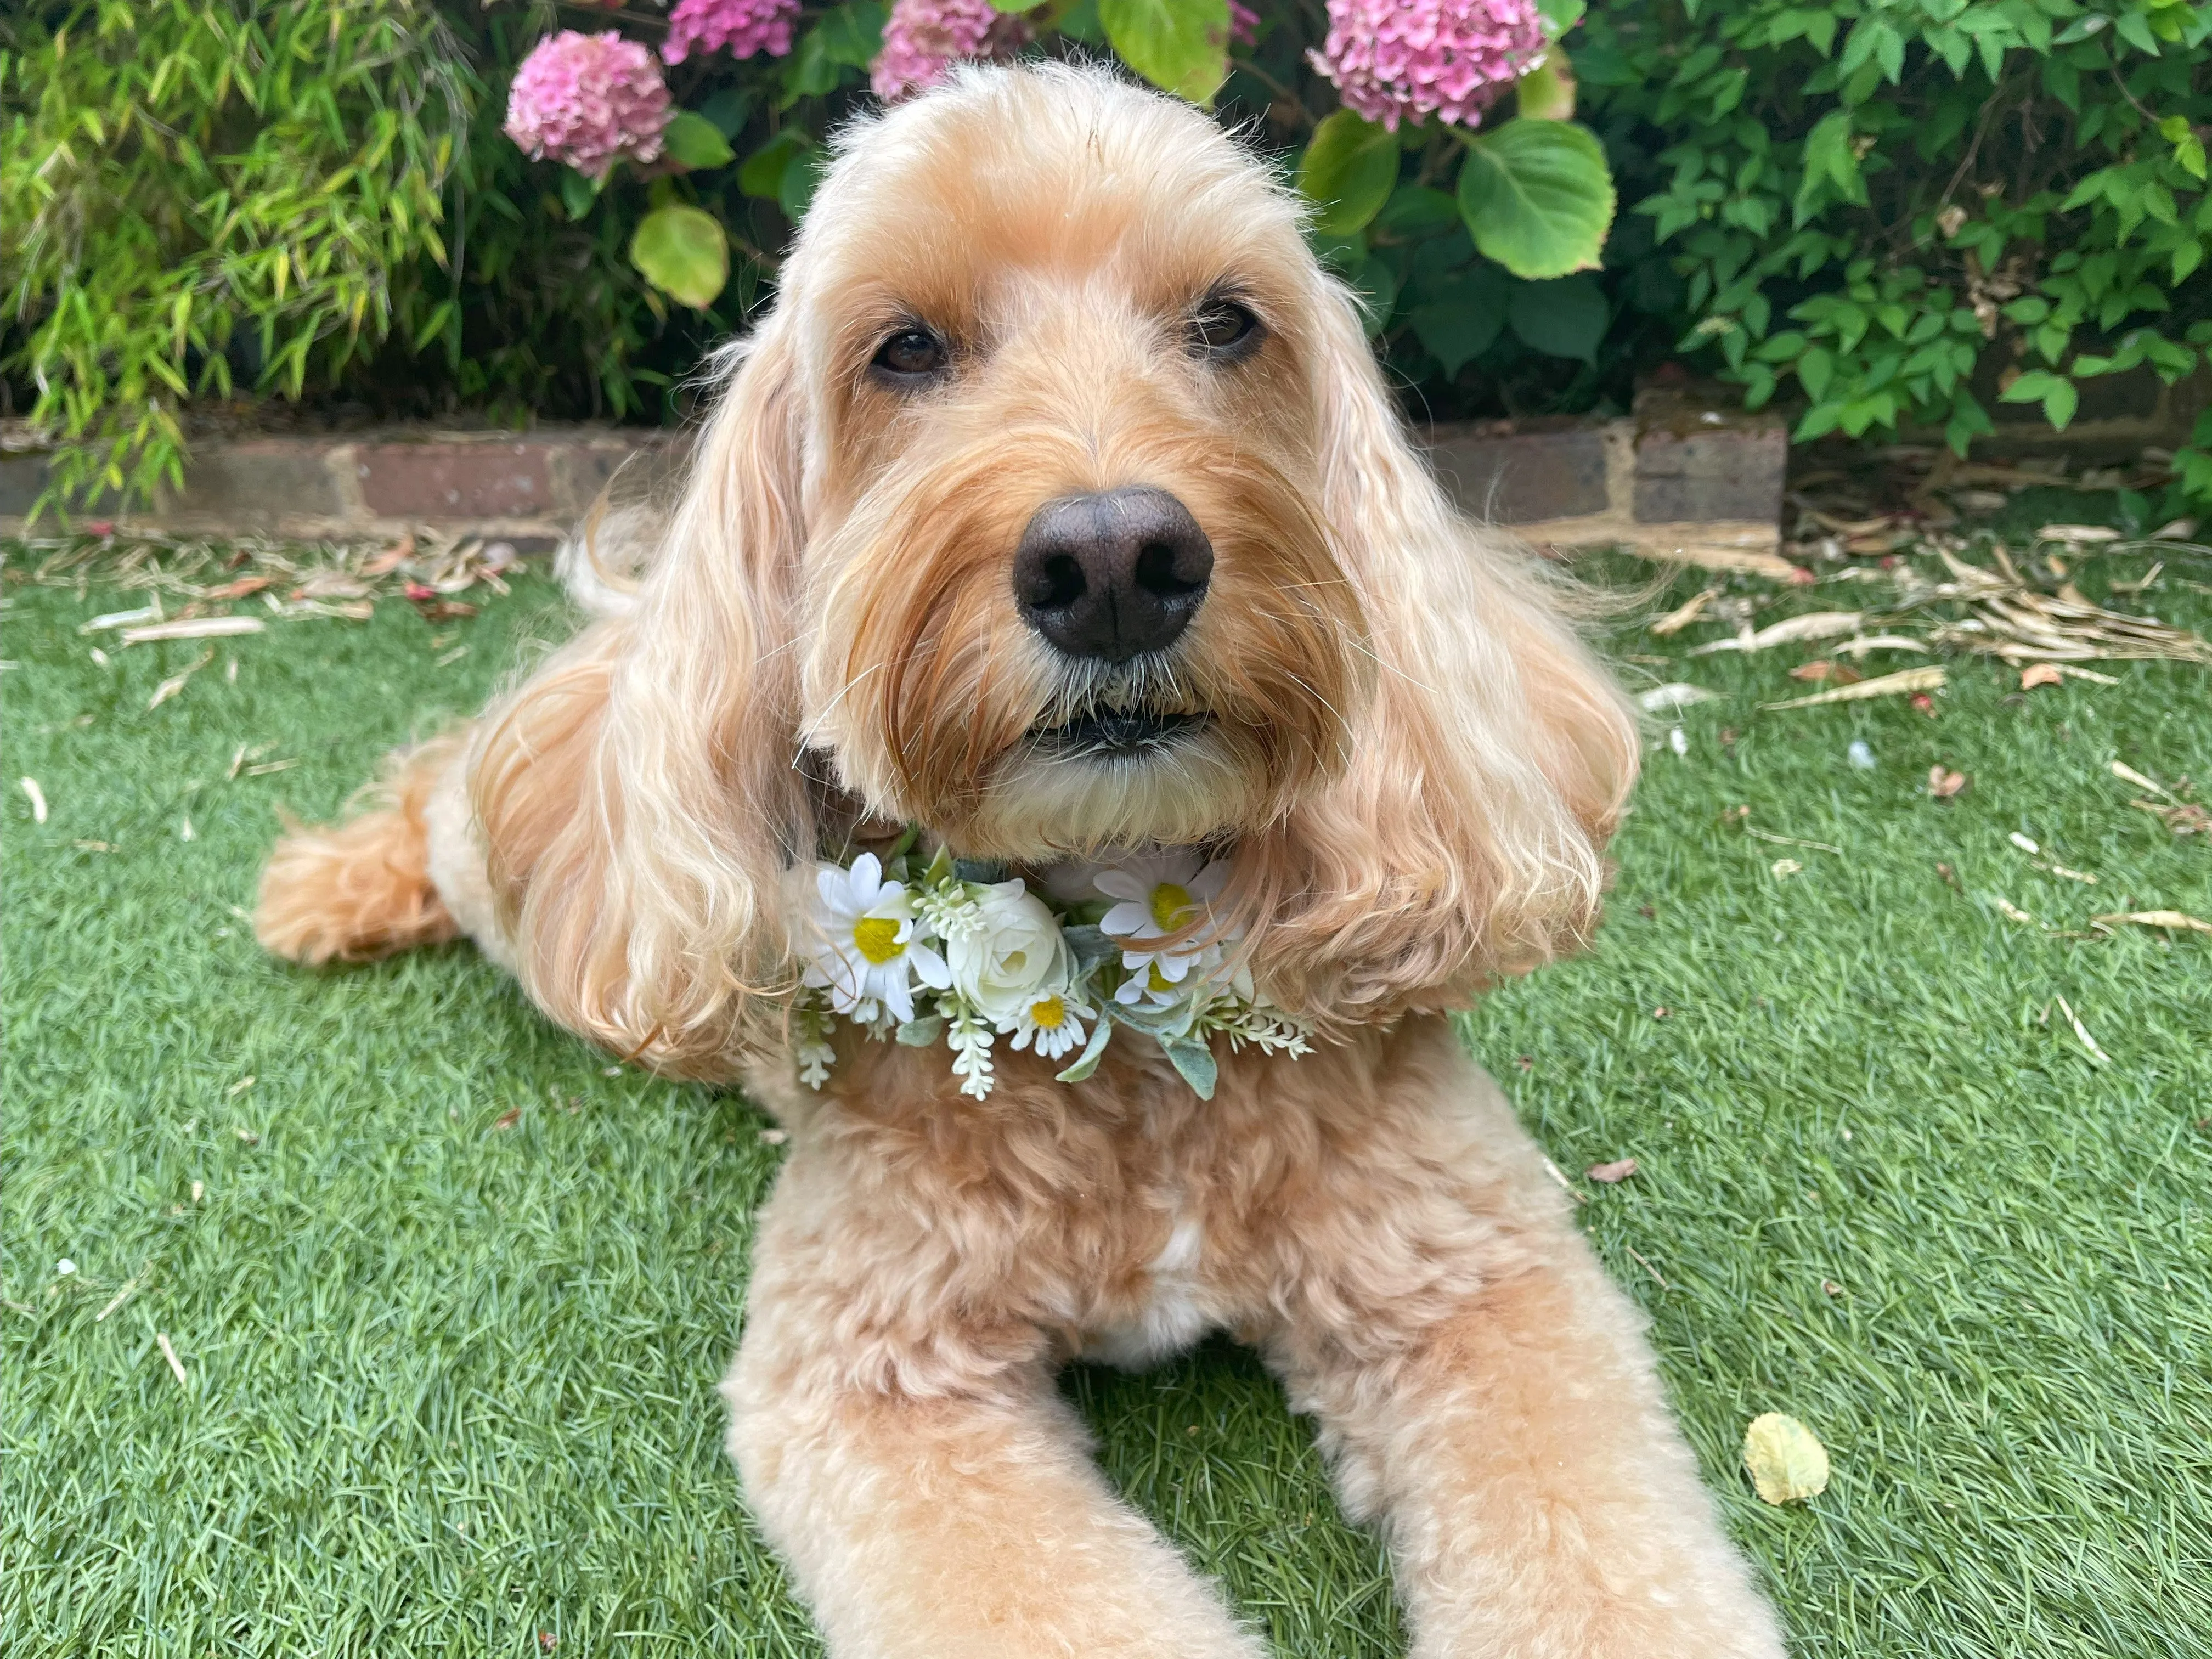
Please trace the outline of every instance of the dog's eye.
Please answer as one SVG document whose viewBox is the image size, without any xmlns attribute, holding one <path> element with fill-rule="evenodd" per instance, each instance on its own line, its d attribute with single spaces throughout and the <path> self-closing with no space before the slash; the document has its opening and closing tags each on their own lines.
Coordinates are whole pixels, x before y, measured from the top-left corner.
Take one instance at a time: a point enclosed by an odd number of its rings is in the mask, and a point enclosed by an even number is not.
<svg viewBox="0 0 2212 1659">
<path fill-rule="evenodd" d="M 927 329 L 910 325 L 895 331 L 884 341 L 871 362 L 872 367 L 896 382 L 911 381 L 932 376 L 945 368 L 950 357 L 944 342 Z"/>
<path fill-rule="evenodd" d="M 1201 355 L 1222 361 L 1237 361 L 1256 346 L 1261 331 L 1258 319 L 1248 307 L 1230 298 L 1216 296 L 1203 301 L 1190 320 L 1190 338 L 1194 349 Z"/>
</svg>

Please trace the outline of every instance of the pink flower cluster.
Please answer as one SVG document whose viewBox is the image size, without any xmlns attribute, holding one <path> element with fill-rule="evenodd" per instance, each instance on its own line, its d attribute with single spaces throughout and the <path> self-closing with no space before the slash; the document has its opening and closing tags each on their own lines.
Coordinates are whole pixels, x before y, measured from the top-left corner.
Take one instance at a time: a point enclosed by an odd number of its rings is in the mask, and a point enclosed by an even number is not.
<svg viewBox="0 0 2212 1659">
<path fill-rule="evenodd" d="M 1030 39 L 1030 29 L 1018 15 L 998 13 L 987 0 L 896 0 L 884 32 L 881 50 L 870 68 L 874 93 L 888 103 L 938 83 L 955 60 L 1008 57 Z"/>
<path fill-rule="evenodd" d="M 1479 125 L 1483 112 L 1540 59 L 1547 41 L 1534 0 L 1328 0 L 1329 30 L 1313 64 L 1338 86 L 1344 105 L 1395 131 L 1401 118 L 1419 121 L 1434 112 L 1450 124 Z"/>
<path fill-rule="evenodd" d="M 791 52 L 793 24 L 799 11 L 799 0 L 678 0 L 669 19 L 669 32 L 660 51 L 665 60 L 672 64 L 682 63 L 695 47 L 711 52 L 726 48 L 734 58 L 745 58 L 763 52 L 774 58 Z"/>
<path fill-rule="evenodd" d="M 621 158 L 649 162 L 660 154 L 663 131 L 672 118 L 669 93 L 650 52 L 611 31 L 595 35 L 565 30 L 540 41 L 519 68 L 511 86 L 505 133 L 533 159 L 555 159 L 597 180 Z"/>
</svg>

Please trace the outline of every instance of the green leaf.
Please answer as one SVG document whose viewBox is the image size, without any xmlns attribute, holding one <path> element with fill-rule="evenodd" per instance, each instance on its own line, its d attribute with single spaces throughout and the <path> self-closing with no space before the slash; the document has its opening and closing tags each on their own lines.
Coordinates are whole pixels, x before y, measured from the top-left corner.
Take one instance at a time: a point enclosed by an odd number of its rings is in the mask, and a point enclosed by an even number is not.
<svg viewBox="0 0 2212 1659">
<path fill-rule="evenodd" d="M 1596 268 L 1618 199 L 1601 147 L 1588 129 L 1571 122 L 1516 119 L 1466 139 L 1468 153 L 1457 185 L 1460 207 L 1477 249 L 1515 274 L 1534 280 Z"/>
<path fill-rule="evenodd" d="M 1180 1075 L 1201 1100 L 1211 1100 L 1218 1079 L 1218 1066 L 1208 1044 L 1192 1039 L 1162 1040 L 1161 1047 Z"/>
<path fill-rule="evenodd" d="M 787 128 L 775 136 L 747 158 L 738 170 L 738 179 L 740 191 L 748 197 L 774 200 L 781 196 L 784 173 L 795 155 L 809 146 L 810 141 L 796 129 Z"/>
<path fill-rule="evenodd" d="M 1537 0 L 1537 9 L 1544 25 L 1547 35 L 1555 41 L 1582 21 L 1586 10 L 1586 0 Z"/>
<path fill-rule="evenodd" d="M 572 168 L 564 168 L 561 173 L 560 188 L 563 208 L 571 222 L 580 222 L 590 211 L 598 197 L 598 191 L 590 179 Z"/>
<path fill-rule="evenodd" d="M 2039 401 L 2047 397 L 2052 389 L 2062 383 L 2057 376 L 2046 371 L 2034 370 L 2021 374 L 2001 392 L 2000 400 L 2006 403 L 2019 404 Z"/>
<path fill-rule="evenodd" d="M 1489 349 L 1502 330 L 1510 299 L 1508 280 L 1498 267 L 1486 263 L 1474 266 L 1411 312 L 1408 321 L 1421 345 L 1439 362 L 1447 378 L 1455 376 L 1462 366 Z"/>
<path fill-rule="evenodd" d="M 714 125 L 722 137 L 733 140 L 743 130 L 750 111 L 750 96 L 744 88 L 732 87 L 717 92 L 701 104 L 698 112 Z"/>
<path fill-rule="evenodd" d="M 688 169 L 705 169 L 726 166 L 735 159 L 734 153 L 719 129 L 703 115 L 689 111 L 679 112 L 669 124 L 662 137 L 666 155 Z"/>
<path fill-rule="evenodd" d="M 1389 265 L 1379 259 L 1370 256 L 1347 274 L 1347 279 L 1361 297 L 1366 314 L 1367 327 L 1370 335 L 1379 335 L 1389 327 L 1395 305 L 1400 284 L 1395 273 Z"/>
<path fill-rule="evenodd" d="M 1369 224 L 1389 200 L 1398 177 L 1400 150 L 1395 135 L 1344 108 L 1322 120 L 1300 160 L 1297 174 L 1299 191 L 1316 206 L 1314 226 L 1326 235 L 1349 236 Z"/>
<path fill-rule="evenodd" d="M 721 293 L 729 277 L 728 244 L 720 223 L 702 210 L 687 205 L 670 204 L 650 211 L 640 222 L 629 246 L 631 261 L 653 285 L 687 306 L 703 311 Z"/>
<path fill-rule="evenodd" d="M 941 1015 L 927 1015 L 915 1018 L 900 1024 L 896 1032 L 896 1041 L 904 1046 L 927 1048 L 935 1045 L 942 1036 L 945 1022 Z"/>
<path fill-rule="evenodd" d="M 820 179 L 823 156 L 821 152 L 811 147 L 795 155 L 780 179 L 777 200 L 787 217 L 795 225 L 804 220 Z"/>
<path fill-rule="evenodd" d="M 1597 347 L 1609 322 L 1609 308 L 1604 292 L 1596 279 L 1585 274 L 1525 284 L 1512 295 L 1507 315 L 1516 336 L 1533 349 L 1552 356 L 1595 363 Z"/>
<path fill-rule="evenodd" d="M 2057 380 L 2044 398 L 2043 407 L 2046 419 L 2054 428 L 2063 430 L 2069 425 L 2078 407 L 2078 392 L 2071 380 Z"/>
<path fill-rule="evenodd" d="M 1452 232 L 1462 224 L 1456 202 L 1449 193 L 1428 186 L 1408 183 L 1399 185 L 1375 221 L 1376 230 L 1402 240 L 1423 240 Z"/>
<path fill-rule="evenodd" d="M 878 0 L 854 0 L 825 14 L 812 33 L 821 39 L 824 60 L 838 66 L 866 70 L 881 51 L 883 31 L 888 18 L 888 7 Z M 1023 10 L 1031 9 L 1027 5 L 1000 6 L 1002 10 Z"/>
<path fill-rule="evenodd" d="M 1230 15 L 1227 0 L 1098 0 L 1099 19 L 1115 52 L 1145 79 L 1194 103 L 1206 106 L 1226 76 Z"/>
<path fill-rule="evenodd" d="M 1821 204 L 1820 186 L 1832 184 L 1843 200 L 1863 206 L 1867 198 L 1859 161 L 1853 147 L 1850 111 L 1837 109 L 1822 118 L 1808 135 L 1802 152 L 1803 175 L 1794 206 L 1795 222 L 1802 226 Z"/>
<path fill-rule="evenodd" d="M 1521 77 L 1516 86 L 1516 109 L 1522 117 L 1533 119 L 1570 120 L 1576 111 L 1577 83 L 1565 50 L 1555 46 L 1547 52 L 1541 63 Z"/>
</svg>

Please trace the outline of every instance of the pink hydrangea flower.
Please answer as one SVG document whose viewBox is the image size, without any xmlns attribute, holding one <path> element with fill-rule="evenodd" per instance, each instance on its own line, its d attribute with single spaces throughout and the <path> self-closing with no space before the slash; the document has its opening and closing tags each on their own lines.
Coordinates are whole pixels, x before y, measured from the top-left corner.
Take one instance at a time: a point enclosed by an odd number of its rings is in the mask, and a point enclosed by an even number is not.
<svg viewBox="0 0 2212 1659">
<path fill-rule="evenodd" d="M 597 180 L 621 158 L 648 162 L 660 155 L 663 132 L 672 118 L 670 98 L 658 64 L 647 49 L 611 31 L 595 35 L 567 30 L 541 40 L 519 68 L 511 86 L 505 133 L 533 159 L 556 159 Z"/>
<path fill-rule="evenodd" d="M 1547 42 L 1534 0 L 1328 0 L 1329 29 L 1321 51 L 1311 56 L 1315 67 L 1336 84 L 1345 106 L 1395 131 L 1401 118 L 1418 121 L 1433 113 L 1456 125 L 1477 126 L 1485 110 L 1540 59 Z"/>
<path fill-rule="evenodd" d="M 1009 57 L 1030 39 L 1030 32 L 1019 15 L 998 13 L 986 0 L 895 0 L 871 74 L 872 88 L 882 100 L 891 102 L 939 82 L 955 60 Z"/>
<path fill-rule="evenodd" d="M 695 47 L 711 52 L 726 48 L 732 56 L 741 59 L 763 52 L 773 58 L 788 55 L 793 46 L 792 26 L 799 10 L 799 0 L 678 0 L 669 18 L 669 32 L 661 49 L 662 57 L 671 65 L 683 62 Z"/>
</svg>

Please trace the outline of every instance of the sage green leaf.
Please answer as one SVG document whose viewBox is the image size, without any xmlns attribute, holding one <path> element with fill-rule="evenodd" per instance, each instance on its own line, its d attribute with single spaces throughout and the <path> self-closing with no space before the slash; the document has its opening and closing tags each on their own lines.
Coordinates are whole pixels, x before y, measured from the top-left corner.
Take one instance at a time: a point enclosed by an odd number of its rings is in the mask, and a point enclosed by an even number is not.
<svg viewBox="0 0 2212 1659">
<path fill-rule="evenodd" d="M 1218 1080 L 1218 1067 L 1209 1045 L 1194 1039 L 1164 1040 L 1161 1046 L 1176 1069 L 1201 1100 L 1211 1100 Z"/>
<path fill-rule="evenodd" d="M 1195 104 L 1207 106 L 1226 76 L 1230 15 L 1227 0 L 1098 0 L 1098 17 L 1115 52 L 1145 79 Z"/>
<path fill-rule="evenodd" d="M 1079 974 L 1085 974 L 1099 964 L 1119 957 L 1122 947 L 1097 925 L 1066 925 L 1062 929 L 1062 935 L 1073 955 Z"/>
<path fill-rule="evenodd" d="M 688 111 L 678 112 L 663 132 L 663 147 L 669 156 L 688 169 L 705 169 L 726 166 L 734 159 L 734 151 L 714 123 L 701 114 Z"/>
<path fill-rule="evenodd" d="M 1389 199 L 1398 175 L 1401 150 L 1395 135 L 1347 109 L 1340 109 L 1321 121 L 1300 160 L 1297 176 L 1299 191 L 1317 207 L 1312 222 L 1320 232 L 1333 236 L 1350 236 L 1368 225 Z"/>
<path fill-rule="evenodd" d="M 1586 128 L 1571 122 L 1517 118 L 1470 137 L 1457 188 L 1461 210 L 1477 249 L 1517 276 L 1546 279 L 1597 267 L 1618 198 L 1600 143 Z"/>
<path fill-rule="evenodd" d="M 712 216 L 696 207 L 672 204 L 654 210 L 641 221 L 629 246 L 632 263 L 654 287 L 694 309 L 706 309 L 723 290 L 729 276 L 729 250 L 722 228 Z"/>
<path fill-rule="evenodd" d="M 945 1023 L 942 1016 L 928 1015 L 915 1018 L 902 1024 L 896 1030 L 896 1036 L 897 1042 L 902 1045 L 921 1048 L 933 1047 L 942 1037 Z"/>
<path fill-rule="evenodd" d="M 1102 1012 L 1087 1045 L 1075 1061 L 1055 1075 L 1058 1081 L 1071 1083 L 1082 1082 L 1095 1072 L 1110 1040 L 1115 1023 L 1110 1016 Z"/>
</svg>

